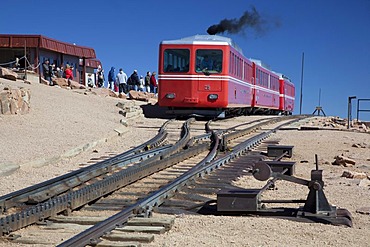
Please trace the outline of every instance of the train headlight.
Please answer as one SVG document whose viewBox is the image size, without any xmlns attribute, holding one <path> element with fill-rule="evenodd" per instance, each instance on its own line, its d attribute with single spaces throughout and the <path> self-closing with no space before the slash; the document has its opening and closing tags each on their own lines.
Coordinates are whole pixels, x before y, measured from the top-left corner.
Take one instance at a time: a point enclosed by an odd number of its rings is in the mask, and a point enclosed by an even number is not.
<svg viewBox="0 0 370 247">
<path fill-rule="evenodd" d="M 166 98 L 169 99 L 174 99 L 176 97 L 175 93 L 168 93 L 167 95 L 166 93 Z"/>
<path fill-rule="evenodd" d="M 209 94 L 208 97 L 209 100 L 217 100 L 218 99 L 218 95 L 216 94 Z"/>
</svg>

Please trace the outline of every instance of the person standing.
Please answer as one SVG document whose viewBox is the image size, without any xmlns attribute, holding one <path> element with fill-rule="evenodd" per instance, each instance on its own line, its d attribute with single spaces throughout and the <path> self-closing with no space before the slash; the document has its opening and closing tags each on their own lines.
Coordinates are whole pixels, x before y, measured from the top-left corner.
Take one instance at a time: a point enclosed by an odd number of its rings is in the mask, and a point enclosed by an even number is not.
<svg viewBox="0 0 370 247">
<path fill-rule="evenodd" d="M 158 87 L 157 83 L 155 75 L 156 75 L 156 72 L 154 71 L 151 76 L 150 79 L 150 92 L 156 94 L 157 92 L 157 85 Z"/>
<path fill-rule="evenodd" d="M 126 72 L 125 74 L 122 68 L 121 69 L 120 67 L 119 72 L 116 77 L 116 83 L 117 83 L 119 87 L 119 91 L 120 95 L 122 93 L 126 94 L 127 92 L 127 77 Z"/>
<path fill-rule="evenodd" d="M 42 65 L 43 69 L 43 75 L 44 79 L 48 81 L 49 85 L 53 86 L 52 85 L 51 76 L 51 68 L 50 63 L 48 59 L 46 59 Z"/>
<path fill-rule="evenodd" d="M 138 91 L 140 91 L 145 92 L 146 90 L 145 89 L 145 85 L 144 78 L 141 74 L 140 79 L 140 85 L 138 89 Z"/>
<path fill-rule="evenodd" d="M 99 87 L 103 87 L 104 85 L 104 71 L 101 66 L 102 65 L 98 65 L 98 68 L 96 73 L 97 81 L 96 79 L 97 83 L 98 88 Z"/>
<path fill-rule="evenodd" d="M 144 89 L 145 91 L 143 92 L 147 92 L 150 93 L 150 77 L 151 75 L 149 71 L 148 71 L 145 77 Z"/>
<path fill-rule="evenodd" d="M 71 84 L 70 80 L 73 80 L 73 73 L 72 69 L 68 63 L 66 66 L 65 72 L 66 78 L 68 82 L 68 86 L 72 85 Z"/>
<path fill-rule="evenodd" d="M 138 76 L 137 70 L 133 70 L 135 71 L 131 74 L 129 81 L 130 80 L 131 83 L 130 84 L 131 88 L 129 89 L 132 90 L 138 91 L 140 84 L 140 80 Z"/>
<path fill-rule="evenodd" d="M 115 68 L 113 67 L 112 66 L 108 74 L 108 88 L 112 90 L 113 92 L 114 90 L 115 74 Z"/>
</svg>

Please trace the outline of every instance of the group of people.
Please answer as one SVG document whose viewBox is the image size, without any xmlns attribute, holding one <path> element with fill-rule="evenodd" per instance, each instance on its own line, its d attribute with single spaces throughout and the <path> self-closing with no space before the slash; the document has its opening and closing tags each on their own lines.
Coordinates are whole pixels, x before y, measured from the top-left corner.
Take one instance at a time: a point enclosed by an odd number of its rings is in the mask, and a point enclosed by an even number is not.
<svg viewBox="0 0 370 247">
<path fill-rule="evenodd" d="M 158 86 L 156 78 L 156 72 L 151 73 L 148 71 L 145 77 L 141 76 L 139 77 L 137 70 L 134 70 L 132 74 L 128 77 L 121 67 L 116 75 L 115 72 L 115 68 L 112 66 L 108 74 L 108 87 L 113 91 L 126 94 L 132 90 L 145 92 L 152 93 L 157 93 L 157 88 Z"/>
<path fill-rule="evenodd" d="M 50 62 L 48 59 L 44 61 L 42 65 L 43 71 L 43 75 L 44 79 L 48 81 L 49 85 L 52 86 L 54 85 L 52 79 L 53 77 L 62 78 L 66 78 L 69 82 L 69 80 L 73 80 L 73 67 L 71 67 L 68 63 L 64 69 L 64 66 L 63 65 L 59 67 L 55 66 L 55 64 L 50 64 Z"/>
<path fill-rule="evenodd" d="M 121 67 L 116 75 L 115 68 L 112 66 L 108 74 L 108 88 L 113 91 L 126 94 L 132 90 L 145 92 L 152 93 L 156 94 L 158 86 L 156 78 L 156 71 L 152 72 L 148 71 L 145 77 L 141 76 L 139 77 L 137 70 L 134 70 L 132 74 L 128 77 Z M 42 65 L 43 69 L 43 75 L 44 79 L 48 81 L 50 86 L 54 86 L 52 79 L 53 77 L 64 78 L 68 80 L 73 80 L 73 68 L 68 63 L 66 66 L 56 67 L 54 63 L 51 65 L 49 60 L 45 60 Z M 96 85 L 90 76 L 87 80 L 87 86 L 94 87 L 103 87 L 105 79 L 104 76 L 104 71 L 100 65 L 99 65 L 95 74 Z"/>
</svg>

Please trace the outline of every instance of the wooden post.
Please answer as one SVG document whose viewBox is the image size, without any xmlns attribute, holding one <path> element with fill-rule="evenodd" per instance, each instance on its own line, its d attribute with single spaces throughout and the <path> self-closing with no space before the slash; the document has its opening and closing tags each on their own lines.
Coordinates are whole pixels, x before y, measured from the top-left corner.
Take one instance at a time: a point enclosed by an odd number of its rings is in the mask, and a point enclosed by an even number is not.
<svg viewBox="0 0 370 247">
<path fill-rule="evenodd" d="M 24 70 L 25 68 L 24 80 L 27 80 L 27 49 L 26 38 L 25 40 L 24 52 L 25 60 L 25 65 Z"/>
</svg>

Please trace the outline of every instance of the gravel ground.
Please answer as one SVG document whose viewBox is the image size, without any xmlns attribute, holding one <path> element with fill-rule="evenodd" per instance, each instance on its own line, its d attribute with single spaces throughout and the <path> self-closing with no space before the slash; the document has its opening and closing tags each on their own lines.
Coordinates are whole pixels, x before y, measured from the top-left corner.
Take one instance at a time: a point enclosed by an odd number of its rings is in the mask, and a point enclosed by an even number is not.
<svg viewBox="0 0 370 247">
<path fill-rule="evenodd" d="M 147 246 L 345 246 L 370 246 L 370 215 L 355 213 L 360 207 L 370 207 L 370 187 L 367 183 L 368 180 L 351 179 L 340 177 L 344 170 L 370 173 L 370 134 L 341 131 L 302 131 L 291 130 L 279 132 L 272 137 L 281 140 L 281 144 L 294 145 L 292 161 L 296 161 L 296 176 L 309 179 L 311 170 L 314 166 L 314 154 L 318 155 L 320 162 L 320 168 L 324 170 L 325 193 L 330 203 L 347 209 L 352 213 L 354 228 L 308 223 L 302 223 L 285 220 L 260 217 L 226 217 L 178 215 L 174 226 L 169 232 L 155 237 L 155 241 Z M 19 169 L 8 175 L 0 177 L 0 195 L 5 194 L 59 175 L 78 168 L 92 158 L 112 153 L 120 153 L 147 140 L 156 135 L 158 128 L 167 120 L 154 118 L 138 118 L 129 121 L 129 126 L 125 127 L 119 123 L 122 118 L 116 105 L 121 99 L 82 93 L 78 90 L 68 90 L 36 84 L 32 85 L 0 79 L 0 84 L 26 87 L 31 89 L 31 112 L 25 115 L 5 116 L 0 115 L 0 142 L 2 146 L 0 154 L 0 166 L 11 165 L 20 165 Z M 309 191 L 305 187 L 280 180 L 277 184 L 278 190 L 266 192 L 265 198 L 304 199 Z M 334 156 L 342 154 L 356 160 L 356 165 L 352 167 L 333 166 Z M 262 183 L 247 177 L 242 177 L 233 183 L 239 187 L 248 188 L 258 186 Z M 75 157 L 55 158 L 74 149 L 91 143 L 95 145 Z M 365 148 L 351 147 L 356 143 L 366 144 Z M 123 130 L 124 134 L 118 137 L 116 128 Z M 36 161 L 46 161 L 41 166 Z M 135 104 L 146 104 L 140 101 Z"/>
</svg>

